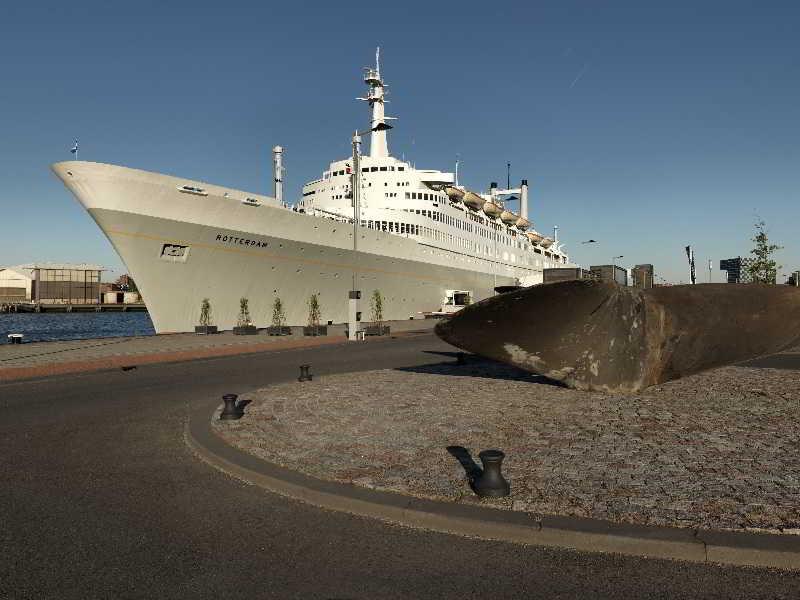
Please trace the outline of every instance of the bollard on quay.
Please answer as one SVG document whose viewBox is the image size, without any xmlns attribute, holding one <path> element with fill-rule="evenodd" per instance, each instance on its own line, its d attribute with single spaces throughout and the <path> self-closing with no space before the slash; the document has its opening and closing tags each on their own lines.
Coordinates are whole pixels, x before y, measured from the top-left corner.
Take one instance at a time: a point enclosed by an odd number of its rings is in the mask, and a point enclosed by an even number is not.
<svg viewBox="0 0 800 600">
<path fill-rule="evenodd" d="M 507 480 L 503 476 L 501 472 L 502 462 L 506 455 L 500 450 L 491 449 L 480 452 L 479 457 L 483 465 L 483 470 L 481 475 L 473 482 L 472 487 L 473 491 L 480 497 L 503 497 L 510 495 L 510 486 Z"/>
<path fill-rule="evenodd" d="M 300 375 L 297 380 L 300 382 L 308 381 L 312 381 L 313 375 L 309 373 L 310 365 L 306 364 L 304 365 L 300 365 Z"/>
<path fill-rule="evenodd" d="M 243 415 L 243 410 L 237 404 L 237 394 L 226 394 L 222 396 L 225 405 L 219 417 L 220 420 L 233 420 L 241 418 Z"/>
</svg>

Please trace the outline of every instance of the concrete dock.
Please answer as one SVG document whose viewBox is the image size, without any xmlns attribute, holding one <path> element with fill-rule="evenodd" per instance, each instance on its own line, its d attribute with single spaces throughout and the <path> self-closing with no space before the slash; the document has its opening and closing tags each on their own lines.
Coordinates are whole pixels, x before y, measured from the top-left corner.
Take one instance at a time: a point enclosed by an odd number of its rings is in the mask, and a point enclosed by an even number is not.
<svg viewBox="0 0 800 600">
<path fill-rule="evenodd" d="M 315 337 L 303 336 L 301 327 L 293 327 L 291 336 L 269 336 L 262 330 L 256 335 L 233 335 L 230 331 L 211 335 L 199 335 L 192 333 L 63 341 L 58 341 L 0 345 L 0 382 L 64 374 L 118 368 L 129 368 L 144 364 L 176 362 L 203 358 L 346 343 L 344 324 L 328 326 L 328 335 Z M 392 334 L 402 335 L 415 331 L 429 331 L 436 324 L 435 320 L 388 321 Z"/>
</svg>

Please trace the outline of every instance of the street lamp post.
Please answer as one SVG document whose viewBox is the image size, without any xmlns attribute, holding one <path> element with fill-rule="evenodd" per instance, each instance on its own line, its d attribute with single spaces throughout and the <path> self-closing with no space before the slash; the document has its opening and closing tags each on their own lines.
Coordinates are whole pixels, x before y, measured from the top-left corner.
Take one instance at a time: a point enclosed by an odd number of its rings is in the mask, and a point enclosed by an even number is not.
<svg viewBox="0 0 800 600">
<path fill-rule="evenodd" d="M 351 194 L 353 205 L 353 265 L 352 288 L 348 294 L 348 339 L 352 341 L 358 339 L 358 301 L 362 294 L 358 288 L 357 251 L 357 244 L 360 222 L 361 173 L 360 160 L 361 152 L 360 147 L 362 135 L 377 131 L 384 131 L 392 127 L 381 122 L 371 128 L 361 132 L 355 131 L 352 138 L 352 157 Z"/>
<path fill-rule="evenodd" d="M 357 243 L 358 229 L 360 222 L 360 155 L 361 133 L 357 131 L 353 134 L 352 145 L 353 168 L 351 179 L 351 194 L 353 205 L 353 270 L 351 290 L 348 294 L 348 340 L 353 341 L 358 339 L 358 301 L 360 297 L 360 290 L 358 290 L 357 251 Z"/>
</svg>

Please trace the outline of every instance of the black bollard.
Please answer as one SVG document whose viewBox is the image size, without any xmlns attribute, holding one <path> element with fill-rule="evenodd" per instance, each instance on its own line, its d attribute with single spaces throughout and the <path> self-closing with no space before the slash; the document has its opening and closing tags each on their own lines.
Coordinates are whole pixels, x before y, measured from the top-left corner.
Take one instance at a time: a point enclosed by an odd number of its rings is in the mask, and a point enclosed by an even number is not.
<svg viewBox="0 0 800 600">
<path fill-rule="evenodd" d="M 501 472 L 501 467 L 505 454 L 499 450 L 485 450 L 479 453 L 479 457 L 483 465 L 483 470 L 481 475 L 476 479 L 472 485 L 473 490 L 478 496 L 485 497 L 502 497 L 510 495 L 510 487 L 508 482 L 503 476 Z"/>
<path fill-rule="evenodd" d="M 309 373 L 310 365 L 304 364 L 306 365 L 300 365 L 300 375 L 298 379 L 299 382 L 310 381 L 313 379 L 313 375 Z"/>
<path fill-rule="evenodd" d="M 465 355 L 463 352 L 458 352 L 456 356 L 457 359 L 456 364 L 459 365 L 464 365 L 466 364 L 466 360 Z"/>
<path fill-rule="evenodd" d="M 219 418 L 221 420 L 233 420 L 241 418 L 243 415 L 243 411 L 237 404 L 237 394 L 226 394 L 222 397 L 225 404 Z"/>
</svg>

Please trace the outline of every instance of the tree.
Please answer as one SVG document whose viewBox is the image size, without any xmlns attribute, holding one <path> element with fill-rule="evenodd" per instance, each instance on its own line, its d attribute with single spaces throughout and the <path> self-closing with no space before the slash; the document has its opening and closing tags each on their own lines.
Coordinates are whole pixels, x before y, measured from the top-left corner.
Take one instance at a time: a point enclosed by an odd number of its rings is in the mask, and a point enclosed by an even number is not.
<svg viewBox="0 0 800 600">
<path fill-rule="evenodd" d="M 286 319 L 281 299 L 278 297 L 276 297 L 273 304 L 272 323 L 272 327 L 284 327 Z"/>
<path fill-rule="evenodd" d="M 379 324 L 383 321 L 383 298 L 379 290 L 374 290 L 370 301 L 371 307 L 371 311 L 372 321 Z"/>
<path fill-rule="evenodd" d="M 321 309 L 319 301 L 318 294 L 312 294 L 309 299 L 308 304 L 309 312 L 308 323 L 309 327 L 318 327 L 320 323 L 321 315 Z"/>
<path fill-rule="evenodd" d="M 240 300 L 240 311 L 237 322 L 237 326 L 242 327 L 246 327 L 252 325 L 252 323 L 249 312 L 249 303 L 247 298 L 243 297 Z"/>
<path fill-rule="evenodd" d="M 129 275 L 125 274 L 117 278 L 114 284 L 117 290 L 122 291 L 138 292 L 138 289 L 133 279 Z"/>
<path fill-rule="evenodd" d="M 756 246 L 750 251 L 755 257 L 747 269 L 753 283 L 775 284 L 777 277 L 777 271 L 780 267 L 772 257 L 773 253 L 782 249 L 782 245 L 770 244 L 766 231 L 766 225 L 764 221 L 760 219 L 755 225 L 756 234 L 752 239 Z"/>
<path fill-rule="evenodd" d="M 211 313 L 211 307 L 210 302 L 208 298 L 204 298 L 201 303 L 200 322 L 201 326 L 207 326 L 211 325 L 212 320 Z"/>
</svg>

